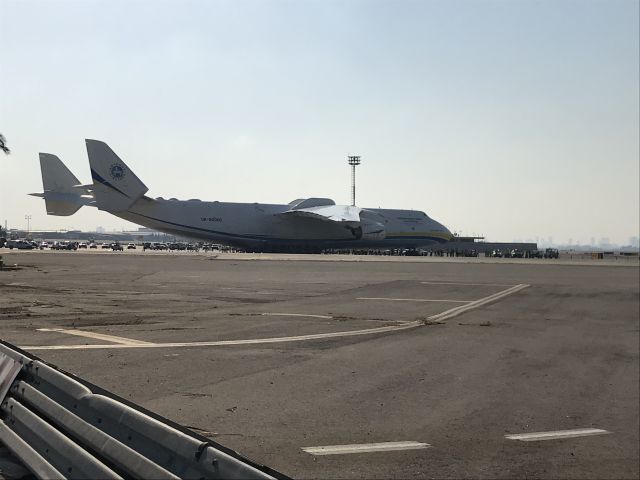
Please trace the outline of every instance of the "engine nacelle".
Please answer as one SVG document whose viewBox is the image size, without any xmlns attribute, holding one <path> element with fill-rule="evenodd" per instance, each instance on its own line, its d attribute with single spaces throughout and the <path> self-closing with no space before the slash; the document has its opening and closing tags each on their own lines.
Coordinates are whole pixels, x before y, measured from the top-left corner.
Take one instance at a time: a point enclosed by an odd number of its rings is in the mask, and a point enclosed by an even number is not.
<svg viewBox="0 0 640 480">
<path fill-rule="evenodd" d="M 386 231 L 385 226 L 381 223 L 368 220 L 363 220 L 360 227 L 362 232 L 361 239 L 367 241 L 372 241 L 383 240 L 386 235 Z"/>
</svg>

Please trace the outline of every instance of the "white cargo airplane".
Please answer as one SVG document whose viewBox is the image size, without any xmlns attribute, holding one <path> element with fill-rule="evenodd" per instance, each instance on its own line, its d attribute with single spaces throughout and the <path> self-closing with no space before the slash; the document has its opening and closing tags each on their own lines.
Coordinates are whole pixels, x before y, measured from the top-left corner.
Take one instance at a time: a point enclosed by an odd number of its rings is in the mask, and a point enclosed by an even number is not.
<svg viewBox="0 0 640 480">
<path fill-rule="evenodd" d="M 391 248 L 414 249 L 448 241 L 453 237 L 449 230 L 420 211 L 364 208 L 336 204 L 333 200 L 322 198 L 299 199 L 287 204 L 231 203 L 226 202 L 151 198 L 144 194 L 149 190 L 127 165 L 104 142 L 86 139 L 86 143 L 93 184 L 82 185 L 57 156 L 40 152 L 40 159 L 44 192 L 31 195 L 44 198 L 48 215 L 70 216 L 82 206 L 94 206 L 128 221 L 166 233 L 234 246 L 253 251 L 306 252 L 346 248 Z"/>
</svg>

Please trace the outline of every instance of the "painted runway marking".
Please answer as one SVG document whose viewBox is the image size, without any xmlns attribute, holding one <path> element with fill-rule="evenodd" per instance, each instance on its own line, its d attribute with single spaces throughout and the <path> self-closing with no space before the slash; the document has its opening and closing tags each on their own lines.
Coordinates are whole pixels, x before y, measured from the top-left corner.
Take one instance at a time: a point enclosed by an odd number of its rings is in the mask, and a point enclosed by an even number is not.
<svg viewBox="0 0 640 480">
<path fill-rule="evenodd" d="M 366 335 L 391 332 L 414 328 L 423 324 L 418 321 L 413 321 L 396 325 L 373 328 L 369 329 L 297 336 L 255 339 L 200 342 L 151 343 L 129 344 L 100 344 L 78 345 L 50 345 L 24 346 L 20 348 L 28 350 L 75 350 L 108 349 L 139 348 L 166 348 L 189 347 L 224 346 L 235 345 L 248 345 L 292 342 Z"/>
<path fill-rule="evenodd" d="M 612 433 L 606 430 L 591 428 L 582 428 L 584 429 L 561 430 L 557 431 L 539 432 L 520 434 L 505 435 L 505 438 L 512 440 L 527 441 L 537 441 L 578 437 L 598 435 L 608 434 Z"/>
<path fill-rule="evenodd" d="M 152 345 L 152 343 L 144 341 L 109 335 L 75 329 L 47 328 L 41 328 L 36 331 L 51 332 L 57 332 L 72 335 L 90 338 L 112 342 L 117 344 L 137 346 L 142 345 Z"/>
<path fill-rule="evenodd" d="M 314 318 L 329 319 L 333 319 L 333 317 L 332 316 L 322 315 L 311 314 L 289 313 L 276 313 L 266 312 L 261 314 L 263 316 L 281 316 L 304 317 Z"/>
<path fill-rule="evenodd" d="M 404 441 L 400 442 L 391 442 L 360 444 L 342 445 L 307 447 L 302 447 L 302 450 L 310 454 L 317 456 L 362 453 L 379 452 L 405 450 L 425 449 L 431 446 L 429 444 L 412 441 Z"/>
<path fill-rule="evenodd" d="M 433 302 L 456 303 L 471 303 L 471 301 L 454 300 L 444 299 L 420 299 L 398 298 L 374 297 L 357 297 L 356 300 L 363 300 L 386 301 L 394 301 L 417 302 Z"/>
<path fill-rule="evenodd" d="M 425 320 L 407 322 L 396 325 L 360 330 L 335 332 L 285 337 L 277 337 L 256 339 L 195 342 L 150 343 L 107 335 L 110 342 L 117 338 L 121 343 L 84 345 L 49 345 L 27 346 L 20 347 L 26 350 L 81 350 L 104 349 L 143 348 L 211 347 L 216 346 L 249 345 L 293 342 L 368 335 L 400 331 L 415 328 L 429 322 L 441 322 L 500 299 L 528 287 L 528 284 L 520 284 L 500 292 L 429 317 Z M 50 331 L 63 331 L 69 334 L 70 330 L 56 329 L 44 329 Z M 75 330 L 83 334 L 91 333 L 96 339 L 98 334 Z M 295 316 L 304 314 L 288 314 Z"/>
<path fill-rule="evenodd" d="M 441 322 L 465 313 L 468 311 L 498 300 L 524 289 L 528 287 L 528 284 L 520 284 L 502 291 L 474 301 L 462 306 L 452 308 L 452 309 L 427 317 L 425 322 Z"/>
<path fill-rule="evenodd" d="M 420 284 L 431 285 L 440 285 L 463 286 L 484 286 L 507 287 L 511 287 L 515 285 L 511 284 L 507 284 L 485 283 L 470 283 L 448 282 L 441 282 L 421 281 Z"/>
</svg>

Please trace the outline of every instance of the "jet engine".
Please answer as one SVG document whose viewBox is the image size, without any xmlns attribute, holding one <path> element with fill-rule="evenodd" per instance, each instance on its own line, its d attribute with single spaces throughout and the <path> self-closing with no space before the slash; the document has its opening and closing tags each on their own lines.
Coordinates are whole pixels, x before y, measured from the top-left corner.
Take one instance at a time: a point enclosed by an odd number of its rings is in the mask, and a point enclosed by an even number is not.
<svg viewBox="0 0 640 480">
<path fill-rule="evenodd" d="M 386 231 L 385 227 L 382 223 L 369 221 L 370 220 L 363 220 L 361 223 L 361 239 L 367 241 L 372 241 L 383 240 L 386 235 Z"/>
<path fill-rule="evenodd" d="M 372 211 L 362 210 L 360 213 L 360 225 L 352 230 L 353 234 L 358 240 L 373 241 L 383 240 L 386 235 L 386 230 L 382 219 L 380 215 Z"/>
</svg>

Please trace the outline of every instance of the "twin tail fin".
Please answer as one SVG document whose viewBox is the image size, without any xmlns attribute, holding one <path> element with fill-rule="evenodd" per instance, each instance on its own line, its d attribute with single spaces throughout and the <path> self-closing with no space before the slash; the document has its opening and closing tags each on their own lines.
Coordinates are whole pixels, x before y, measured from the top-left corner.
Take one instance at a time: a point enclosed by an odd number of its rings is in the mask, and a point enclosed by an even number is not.
<svg viewBox="0 0 640 480">
<path fill-rule="evenodd" d="M 93 193 L 97 207 L 101 210 L 112 211 L 123 211 L 127 209 L 148 191 L 147 187 L 107 144 L 101 141 L 86 139 L 86 145 L 93 182 Z"/>
<path fill-rule="evenodd" d="M 34 193 L 30 195 L 44 198 L 46 207 L 47 214 L 59 216 L 68 216 L 73 214 L 84 205 L 92 205 L 93 199 L 87 186 L 80 185 L 79 181 L 57 156 L 46 153 L 40 153 L 39 156 L 43 185 L 43 193 Z"/>
</svg>

